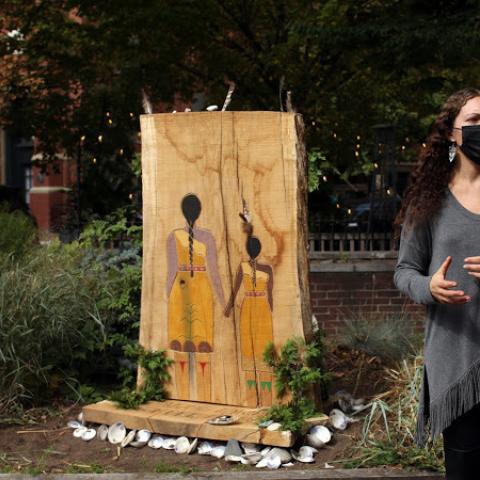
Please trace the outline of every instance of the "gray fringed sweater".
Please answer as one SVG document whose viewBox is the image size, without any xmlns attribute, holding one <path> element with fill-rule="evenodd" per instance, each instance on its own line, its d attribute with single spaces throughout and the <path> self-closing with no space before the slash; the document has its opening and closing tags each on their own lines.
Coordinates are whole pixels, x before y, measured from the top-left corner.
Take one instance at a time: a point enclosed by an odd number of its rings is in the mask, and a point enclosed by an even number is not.
<svg viewBox="0 0 480 480">
<path fill-rule="evenodd" d="M 402 227 L 398 258 L 394 275 L 394 282 L 397 288 L 417 303 L 426 305 L 427 315 L 425 331 L 423 377 L 417 414 L 415 441 L 417 446 L 424 447 L 427 441 L 429 429 L 433 441 L 456 418 L 480 402 L 480 282 L 463 267 L 465 257 L 480 256 L 480 216 L 463 207 L 448 187 L 442 206 L 439 211 L 425 222 L 409 228 Z M 444 278 L 458 282 L 453 290 L 462 290 L 471 297 L 471 301 L 463 304 L 443 304 L 434 300 L 429 287 L 432 276 L 439 268 L 448 255 L 452 255 L 452 261 Z"/>
</svg>

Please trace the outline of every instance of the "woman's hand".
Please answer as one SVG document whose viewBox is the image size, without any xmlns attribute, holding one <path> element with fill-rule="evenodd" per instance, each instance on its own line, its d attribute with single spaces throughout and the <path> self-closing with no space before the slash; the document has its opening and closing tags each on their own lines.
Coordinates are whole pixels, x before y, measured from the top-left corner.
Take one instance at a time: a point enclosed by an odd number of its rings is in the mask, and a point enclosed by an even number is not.
<svg viewBox="0 0 480 480">
<path fill-rule="evenodd" d="M 452 256 L 448 256 L 437 271 L 432 277 L 430 284 L 430 291 L 435 300 L 444 304 L 462 304 L 471 300 L 470 296 L 464 294 L 463 290 L 450 290 L 450 287 L 456 286 L 457 282 L 444 279 L 452 260 Z M 476 258 L 480 259 L 480 257 L 468 257 L 471 258 Z M 478 273 L 480 278 L 480 267 Z"/>
<path fill-rule="evenodd" d="M 475 256 L 473 257 L 468 257 L 464 259 L 465 262 L 464 267 L 467 271 L 467 273 L 471 275 L 477 279 L 480 280 L 480 256 Z"/>
</svg>

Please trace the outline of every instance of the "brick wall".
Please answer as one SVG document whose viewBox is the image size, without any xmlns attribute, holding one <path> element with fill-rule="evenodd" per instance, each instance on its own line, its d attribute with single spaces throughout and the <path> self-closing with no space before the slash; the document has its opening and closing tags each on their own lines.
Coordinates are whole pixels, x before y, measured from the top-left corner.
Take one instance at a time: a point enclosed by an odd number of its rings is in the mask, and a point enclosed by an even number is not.
<svg viewBox="0 0 480 480">
<path fill-rule="evenodd" d="M 393 282 L 393 271 L 384 271 L 380 272 L 310 272 L 310 285 L 312 308 L 320 327 L 325 331 L 327 337 L 335 337 L 342 328 L 342 318 L 349 317 L 355 319 L 365 316 L 369 316 L 380 320 L 385 316 L 398 315 L 400 320 L 410 321 L 413 331 L 424 332 L 426 310 L 424 305 L 415 304 L 409 299 L 398 291 Z"/>
</svg>

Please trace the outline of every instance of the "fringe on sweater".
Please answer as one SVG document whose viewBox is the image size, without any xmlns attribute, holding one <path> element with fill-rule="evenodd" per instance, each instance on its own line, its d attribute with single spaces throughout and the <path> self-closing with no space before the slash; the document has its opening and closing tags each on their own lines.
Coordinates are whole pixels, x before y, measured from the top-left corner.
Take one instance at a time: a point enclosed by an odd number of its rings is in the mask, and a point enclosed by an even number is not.
<svg viewBox="0 0 480 480">
<path fill-rule="evenodd" d="M 418 447 L 424 447 L 430 434 L 433 441 L 457 418 L 480 402 L 480 359 L 477 359 L 472 365 L 460 378 L 457 382 L 452 385 L 439 396 L 428 404 L 428 411 L 426 411 L 424 403 L 420 402 L 417 412 L 417 416 L 416 431 L 414 441 Z M 428 389 L 428 382 L 425 382 L 423 387 Z M 425 393 L 429 392 L 424 390 Z"/>
</svg>

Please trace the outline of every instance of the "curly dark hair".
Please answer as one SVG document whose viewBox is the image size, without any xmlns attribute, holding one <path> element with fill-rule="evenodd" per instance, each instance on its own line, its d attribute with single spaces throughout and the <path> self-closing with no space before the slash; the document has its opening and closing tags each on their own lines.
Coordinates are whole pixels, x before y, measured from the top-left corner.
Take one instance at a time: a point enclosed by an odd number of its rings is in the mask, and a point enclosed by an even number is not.
<svg viewBox="0 0 480 480">
<path fill-rule="evenodd" d="M 480 96 L 480 89 L 468 87 L 460 90 L 452 94 L 443 105 L 440 114 L 436 117 L 426 140 L 426 146 L 422 149 L 417 162 L 410 174 L 404 194 L 401 207 L 394 220 L 393 224 L 395 239 L 399 238 L 403 222 L 407 228 L 427 220 L 433 213 L 438 211 L 447 192 L 448 185 L 452 177 L 454 164 L 448 160 L 448 148 L 451 143 L 449 139 L 455 119 L 468 100 Z"/>
</svg>

